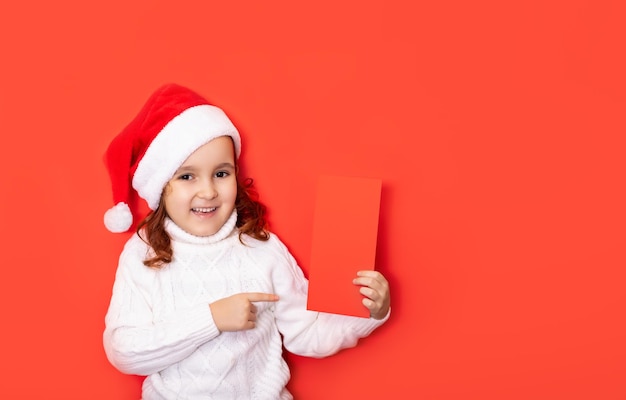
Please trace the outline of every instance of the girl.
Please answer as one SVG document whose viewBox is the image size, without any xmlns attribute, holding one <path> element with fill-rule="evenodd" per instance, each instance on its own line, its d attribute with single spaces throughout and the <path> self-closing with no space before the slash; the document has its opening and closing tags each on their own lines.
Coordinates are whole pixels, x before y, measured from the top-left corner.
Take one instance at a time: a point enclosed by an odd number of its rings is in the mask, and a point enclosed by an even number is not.
<svg viewBox="0 0 626 400">
<path fill-rule="evenodd" d="M 307 281 L 295 260 L 277 236 L 267 230 L 264 207 L 251 193 L 251 180 L 240 182 L 237 176 L 237 161 L 241 151 L 241 140 L 238 132 L 224 112 L 193 91 L 175 84 L 168 84 L 158 89 L 131 122 L 110 144 L 105 155 L 105 162 L 111 179 L 115 206 L 105 213 L 105 225 L 111 232 L 126 232 L 132 227 L 136 195 L 145 200 L 151 211 L 127 242 L 120 256 L 109 307 L 105 318 L 104 347 L 109 361 L 123 373 L 147 376 L 142 387 L 142 399 L 292 399 L 286 386 L 291 375 L 282 354 L 282 347 L 295 354 L 313 357 L 325 357 L 352 346 L 386 321 L 390 313 L 390 295 L 387 280 L 377 271 L 359 271 L 353 282 L 364 296 L 363 303 L 370 311 L 369 319 L 306 310 Z"/>
</svg>

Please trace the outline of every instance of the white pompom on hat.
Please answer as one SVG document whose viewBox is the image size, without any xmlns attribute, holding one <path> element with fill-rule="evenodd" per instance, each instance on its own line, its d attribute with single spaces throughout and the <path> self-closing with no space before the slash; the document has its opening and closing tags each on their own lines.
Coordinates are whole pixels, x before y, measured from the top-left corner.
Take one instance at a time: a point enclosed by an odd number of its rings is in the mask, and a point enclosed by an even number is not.
<svg viewBox="0 0 626 400">
<path fill-rule="evenodd" d="M 107 229 L 112 232 L 126 232 L 131 228 L 136 211 L 132 205 L 133 190 L 146 201 L 149 208 L 155 210 L 158 206 L 163 188 L 186 159 L 196 150 L 213 139 L 222 136 L 230 136 L 233 140 L 236 158 L 240 157 L 241 141 L 238 131 L 223 111 L 192 90 L 176 84 L 167 84 L 162 86 L 152 94 L 136 116 L 111 142 L 105 154 L 104 159 L 112 184 L 114 206 L 105 212 L 104 223 Z"/>
</svg>

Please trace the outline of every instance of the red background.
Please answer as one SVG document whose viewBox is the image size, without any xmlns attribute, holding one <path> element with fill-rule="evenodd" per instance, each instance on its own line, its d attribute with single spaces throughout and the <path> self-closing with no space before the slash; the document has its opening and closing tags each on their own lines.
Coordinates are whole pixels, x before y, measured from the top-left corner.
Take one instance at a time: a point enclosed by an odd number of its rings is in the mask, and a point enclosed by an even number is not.
<svg viewBox="0 0 626 400">
<path fill-rule="evenodd" d="M 626 10 L 621 0 L 439 1 L 187 1 L 39 1 L 3 3 L 0 7 L 0 136 L 2 268 L 0 283 L 0 378 L 3 399 L 138 399 L 140 378 L 120 374 L 107 363 L 100 340 L 118 255 L 127 236 L 108 233 L 102 225 L 103 212 L 112 204 L 110 185 L 101 157 L 110 139 L 132 118 L 152 90 L 168 80 L 191 86 L 225 109 L 242 131 L 244 171 L 255 179 L 263 201 L 269 205 L 272 225 L 307 272 L 310 250 L 315 180 L 319 174 L 371 176 L 383 178 L 377 266 L 392 282 L 392 319 L 357 347 L 321 361 L 289 356 L 294 376 L 290 386 L 297 399 L 396 398 L 435 399 L 626 399 L 625 254 L 625 244 Z"/>
</svg>

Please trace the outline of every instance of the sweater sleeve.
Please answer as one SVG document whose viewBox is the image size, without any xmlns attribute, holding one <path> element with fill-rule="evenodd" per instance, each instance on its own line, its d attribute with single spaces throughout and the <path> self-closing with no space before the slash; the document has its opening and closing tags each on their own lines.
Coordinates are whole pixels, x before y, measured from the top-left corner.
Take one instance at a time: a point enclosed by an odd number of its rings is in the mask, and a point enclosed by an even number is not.
<svg viewBox="0 0 626 400">
<path fill-rule="evenodd" d="M 202 344 L 217 336 L 219 332 L 213 320 L 208 304 L 200 304 L 175 312 L 155 322 L 152 310 L 150 290 L 158 272 L 144 266 L 136 251 L 129 251 L 128 244 L 122 253 L 116 274 L 109 306 L 105 319 L 105 329 L 103 335 L 103 341 L 105 352 L 111 364 L 123 373 L 141 375 L 150 375 L 180 361 L 188 356 Z"/>
<path fill-rule="evenodd" d="M 284 244 L 275 238 L 278 244 L 281 260 L 273 273 L 273 280 L 276 292 L 280 297 L 275 309 L 275 315 L 278 327 L 283 337 L 283 342 L 286 349 L 291 352 L 298 355 L 319 358 L 331 355 L 342 349 L 356 346 L 358 340 L 369 335 L 377 328 L 389 319 L 390 312 L 384 319 L 380 320 L 306 310 L 308 287 L 308 282 L 299 266 Z"/>
</svg>

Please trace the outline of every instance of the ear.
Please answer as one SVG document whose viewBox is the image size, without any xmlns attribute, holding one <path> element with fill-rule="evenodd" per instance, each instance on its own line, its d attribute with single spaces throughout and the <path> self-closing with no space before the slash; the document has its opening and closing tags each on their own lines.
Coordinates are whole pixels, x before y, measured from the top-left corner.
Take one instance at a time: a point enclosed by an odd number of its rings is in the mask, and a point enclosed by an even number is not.
<svg viewBox="0 0 626 400">
<path fill-rule="evenodd" d="M 158 208 L 166 207 L 165 206 L 165 197 L 170 194 L 171 194 L 173 189 L 171 185 L 171 180 L 164 185 L 163 190 L 162 190 L 159 202 Z"/>
</svg>

